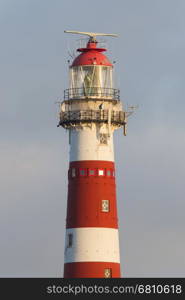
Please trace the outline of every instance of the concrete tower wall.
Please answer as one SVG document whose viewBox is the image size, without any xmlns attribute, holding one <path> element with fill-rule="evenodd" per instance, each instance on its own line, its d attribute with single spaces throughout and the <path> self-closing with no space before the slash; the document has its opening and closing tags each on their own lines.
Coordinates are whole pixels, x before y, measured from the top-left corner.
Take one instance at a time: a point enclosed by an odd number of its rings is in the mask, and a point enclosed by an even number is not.
<svg viewBox="0 0 185 300">
<path fill-rule="evenodd" d="M 101 126 L 94 124 L 90 127 L 84 126 L 71 130 L 70 135 L 70 162 L 69 173 L 68 200 L 66 230 L 65 253 L 65 258 L 64 277 L 68 278 L 79 277 L 92 277 L 99 278 L 108 276 L 115 277 L 120 277 L 120 262 L 119 247 L 118 226 L 116 200 L 115 169 L 114 160 L 113 133 L 112 127 L 110 135 L 108 132 L 108 126 L 104 124 Z"/>
</svg>

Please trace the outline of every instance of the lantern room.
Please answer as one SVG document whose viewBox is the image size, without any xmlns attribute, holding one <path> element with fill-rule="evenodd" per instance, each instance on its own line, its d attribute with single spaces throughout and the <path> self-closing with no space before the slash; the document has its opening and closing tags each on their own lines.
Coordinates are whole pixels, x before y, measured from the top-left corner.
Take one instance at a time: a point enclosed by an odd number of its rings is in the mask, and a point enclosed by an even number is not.
<svg viewBox="0 0 185 300">
<path fill-rule="evenodd" d="M 76 50 L 80 53 L 74 60 L 70 68 L 69 80 L 70 79 L 69 85 L 69 89 L 65 90 L 64 96 L 65 100 L 76 99 L 110 99 L 119 100 L 119 90 L 114 89 L 113 75 L 113 66 L 106 56 L 102 53 L 107 50 L 104 48 L 98 48 L 97 45 L 98 43 L 95 38 L 91 37 L 90 38 L 85 48 L 80 48 Z"/>
</svg>

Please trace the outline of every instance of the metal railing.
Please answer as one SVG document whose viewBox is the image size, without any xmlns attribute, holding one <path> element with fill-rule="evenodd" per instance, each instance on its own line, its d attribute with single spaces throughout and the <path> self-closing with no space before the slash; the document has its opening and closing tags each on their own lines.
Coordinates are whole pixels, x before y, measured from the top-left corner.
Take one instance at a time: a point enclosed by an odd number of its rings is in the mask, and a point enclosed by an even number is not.
<svg viewBox="0 0 185 300">
<path fill-rule="evenodd" d="M 116 124 L 122 126 L 125 124 L 125 112 L 123 111 L 111 111 L 110 117 L 109 115 L 109 111 L 107 110 L 88 110 L 84 111 L 80 110 L 82 111 L 72 111 L 60 112 L 60 119 L 59 126 L 68 127 L 72 126 L 78 123 L 90 123 L 94 122 L 99 123 L 101 122 L 108 123 L 109 120 L 111 124 Z"/>
<path fill-rule="evenodd" d="M 118 89 L 106 88 L 94 87 L 90 87 L 88 88 L 73 88 L 64 90 L 64 100 L 79 99 L 97 98 L 98 99 L 119 100 L 120 98 L 120 92 Z"/>
</svg>

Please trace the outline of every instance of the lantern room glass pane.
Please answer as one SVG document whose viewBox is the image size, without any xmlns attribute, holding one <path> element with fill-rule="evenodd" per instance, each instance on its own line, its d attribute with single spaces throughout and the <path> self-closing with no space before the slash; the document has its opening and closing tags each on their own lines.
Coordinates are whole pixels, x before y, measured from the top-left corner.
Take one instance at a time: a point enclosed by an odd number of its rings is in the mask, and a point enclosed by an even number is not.
<svg viewBox="0 0 185 300">
<path fill-rule="evenodd" d="M 100 96 L 98 97 L 105 96 L 110 96 L 110 90 L 113 89 L 112 74 L 113 68 L 110 66 L 90 65 L 88 66 L 79 66 L 71 67 L 70 76 L 70 85 L 71 93 L 74 93 L 74 96 L 88 96 L 95 97 Z"/>
</svg>

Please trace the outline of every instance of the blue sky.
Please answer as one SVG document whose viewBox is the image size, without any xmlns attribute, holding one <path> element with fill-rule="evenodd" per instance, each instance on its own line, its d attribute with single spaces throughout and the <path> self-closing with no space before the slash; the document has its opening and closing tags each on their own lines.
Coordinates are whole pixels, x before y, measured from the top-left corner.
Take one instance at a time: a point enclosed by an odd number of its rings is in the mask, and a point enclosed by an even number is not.
<svg viewBox="0 0 185 300">
<path fill-rule="evenodd" d="M 184 104 L 185 87 L 184 83 L 185 73 L 185 21 L 184 17 L 185 3 L 180 0 L 132 0 L 102 1 L 30 0 L 0 0 L 0 35 L 1 39 L 0 60 L 0 105 L 0 131 L 1 137 L 0 158 L 1 172 L 0 189 L 1 193 L 0 216 L 0 276 L 44 276 L 49 277 L 62 276 L 67 182 L 68 154 L 69 149 L 67 132 L 56 127 L 58 107 L 55 102 L 63 97 L 63 91 L 68 85 L 68 49 L 75 50 L 77 36 L 63 34 L 63 30 L 73 30 L 115 33 L 119 33 L 119 38 L 107 38 L 108 51 L 107 56 L 116 61 L 115 67 L 117 82 L 121 91 L 121 98 L 124 103 L 139 105 L 139 109 L 130 117 L 128 127 L 128 136 L 124 137 L 121 130 L 115 134 L 115 151 L 117 170 L 117 190 L 122 268 L 123 276 L 137 277 L 166 276 L 170 277 L 185 276 L 185 243 L 184 236 L 185 220 L 184 215 L 185 207 L 184 196 L 185 192 L 184 177 L 185 173 Z"/>
</svg>

